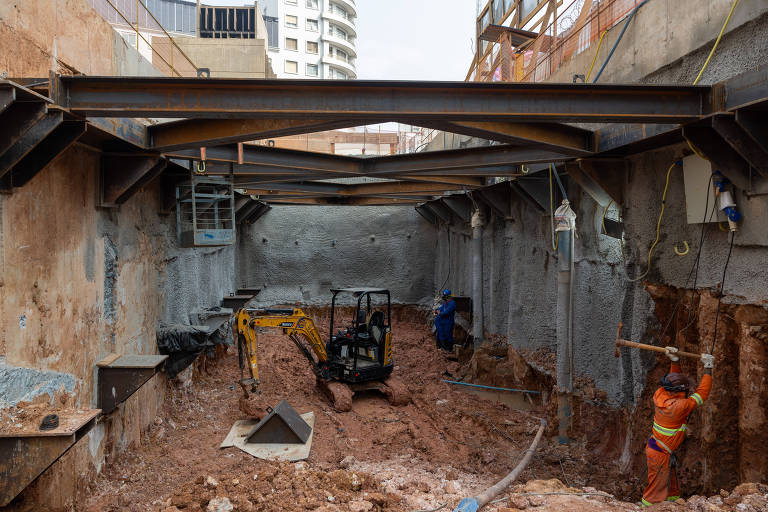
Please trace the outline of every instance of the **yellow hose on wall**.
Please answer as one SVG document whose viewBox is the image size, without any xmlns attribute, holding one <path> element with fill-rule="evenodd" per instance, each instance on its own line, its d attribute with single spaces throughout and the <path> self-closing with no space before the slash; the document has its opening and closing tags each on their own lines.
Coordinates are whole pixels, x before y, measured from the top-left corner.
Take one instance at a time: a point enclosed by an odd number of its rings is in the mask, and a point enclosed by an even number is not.
<svg viewBox="0 0 768 512">
<path fill-rule="evenodd" d="M 734 0 L 734 1 L 722 27 L 713 47 L 710 52 L 704 64 L 696 78 L 693 83 L 693 85 L 697 85 L 709 63 L 720 42 L 725 30 L 736 7 L 740 0 Z"/>
</svg>

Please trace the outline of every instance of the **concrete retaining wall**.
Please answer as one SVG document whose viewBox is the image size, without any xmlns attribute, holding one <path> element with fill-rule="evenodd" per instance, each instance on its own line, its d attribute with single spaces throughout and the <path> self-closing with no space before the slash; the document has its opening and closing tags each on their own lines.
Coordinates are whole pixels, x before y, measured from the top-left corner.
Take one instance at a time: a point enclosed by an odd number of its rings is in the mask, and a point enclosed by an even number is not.
<svg viewBox="0 0 768 512">
<path fill-rule="evenodd" d="M 325 304 L 330 300 L 330 287 L 359 286 L 389 287 L 394 303 L 418 303 L 428 301 L 434 290 L 435 233 L 410 206 L 373 207 L 357 206 L 332 207 L 316 206 L 275 206 L 255 223 L 242 229 L 238 241 L 238 285 L 263 288 L 258 298 L 262 304 L 292 303 Z"/>
</svg>

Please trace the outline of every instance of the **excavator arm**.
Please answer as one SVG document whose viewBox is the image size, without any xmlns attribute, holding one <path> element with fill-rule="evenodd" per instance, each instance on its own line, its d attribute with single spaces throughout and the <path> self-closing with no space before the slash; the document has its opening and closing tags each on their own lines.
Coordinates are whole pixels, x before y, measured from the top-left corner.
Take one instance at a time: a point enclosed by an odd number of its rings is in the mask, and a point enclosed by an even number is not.
<svg viewBox="0 0 768 512">
<path fill-rule="evenodd" d="M 263 311 L 243 309 L 238 310 L 234 318 L 233 333 L 238 350 L 238 354 L 241 371 L 241 379 L 240 384 L 247 395 L 246 386 L 250 385 L 252 391 L 256 391 L 259 381 L 258 367 L 257 328 L 281 328 L 286 335 L 292 340 L 309 361 L 317 377 L 323 377 L 323 365 L 327 360 L 327 353 L 318 331 L 312 319 L 305 314 L 302 310 L 297 308 L 281 310 L 268 309 Z M 249 369 L 251 378 L 245 378 L 242 374 L 246 365 Z"/>
</svg>

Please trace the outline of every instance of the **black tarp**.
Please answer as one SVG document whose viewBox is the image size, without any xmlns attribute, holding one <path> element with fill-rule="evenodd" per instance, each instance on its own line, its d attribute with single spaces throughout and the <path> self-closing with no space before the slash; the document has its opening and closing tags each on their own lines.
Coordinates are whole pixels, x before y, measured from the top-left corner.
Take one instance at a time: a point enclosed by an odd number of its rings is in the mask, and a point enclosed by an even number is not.
<svg viewBox="0 0 768 512">
<path fill-rule="evenodd" d="M 205 350 L 209 357 L 213 357 L 214 346 L 218 344 L 232 344 L 229 322 L 224 322 L 218 329 L 202 325 L 198 326 L 178 324 L 161 324 L 157 331 L 157 343 L 160 354 L 169 356 L 165 363 L 165 370 L 169 377 L 173 378 L 186 368 Z"/>
</svg>

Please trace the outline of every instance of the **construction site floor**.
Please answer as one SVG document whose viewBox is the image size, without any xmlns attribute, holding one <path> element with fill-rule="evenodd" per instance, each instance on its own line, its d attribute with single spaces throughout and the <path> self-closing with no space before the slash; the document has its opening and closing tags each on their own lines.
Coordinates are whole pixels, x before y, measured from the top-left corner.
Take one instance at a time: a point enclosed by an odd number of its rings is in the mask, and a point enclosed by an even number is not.
<svg viewBox="0 0 768 512">
<path fill-rule="evenodd" d="M 259 336 L 262 395 L 242 404 L 236 351 L 231 349 L 198 371 L 193 380 L 172 384 L 164 408 L 138 446 L 122 450 L 120 455 L 108 462 L 90 488 L 87 511 L 247 511 L 288 510 L 360 511 L 377 510 L 407 511 L 452 510 L 463 497 L 475 495 L 499 480 L 521 460 L 548 408 L 538 403 L 521 410 L 474 395 L 443 382 L 467 371 L 437 351 L 421 311 L 404 308 L 397 313 L 393 327 L 396 366 L 394 374 L 408 387 L 414 402 L 406 406 L 392 407 L 383 396 L 373 392 L 355 398 L 352 411 L 338 414 L 318 388 L 309 366 L 290 340 L 278 333 Z M 589 453 L 579 440 L 565 447 L 549 434 L 541 441 L 533 460 L 509 490 L 483 511 L 533 510 L 613 511 L 636 510 L 642 483 L 636 475 L 621 474 L 618 461 L 603 460 Z M 300 413 L 313 411 L 316 417 L 314 439 L 309 459 L 296 463 L 259 461 L 236 448 L 218 448 L 235 420 L 244 418 L 243 408 L 275 405 L 284 398 Z M 711 498 L 693 497 L 685 504 L 664 504 L 657 509 L 684 510 L 768 510 L 768 487 L 753 487 Z"/>
</svg>

